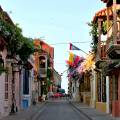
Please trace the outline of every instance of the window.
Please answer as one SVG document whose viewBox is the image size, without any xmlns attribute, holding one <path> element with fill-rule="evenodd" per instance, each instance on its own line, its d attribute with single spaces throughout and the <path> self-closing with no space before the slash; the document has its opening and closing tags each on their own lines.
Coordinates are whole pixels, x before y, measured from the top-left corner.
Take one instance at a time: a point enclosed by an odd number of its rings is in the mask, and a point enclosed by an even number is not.
<svg viewBox="0 0 120 120">
<path fill-rule="evenodd" d="M 40 56 L 39 58 L 40 68 L 45 68 L 46 64 L 46 60 L 44 56 Z"/>
</svg>

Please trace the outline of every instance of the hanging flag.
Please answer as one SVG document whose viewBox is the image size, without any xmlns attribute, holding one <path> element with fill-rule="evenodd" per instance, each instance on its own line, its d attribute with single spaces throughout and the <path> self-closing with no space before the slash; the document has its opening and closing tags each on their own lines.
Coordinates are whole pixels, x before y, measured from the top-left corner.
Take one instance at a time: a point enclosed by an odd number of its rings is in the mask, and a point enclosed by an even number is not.
<svg viewBox="0 0 120 120">
<path fill-rule="evenodd" d="M 82 50 L 80 49 L 71 43 L 70 44 L 70 50 Z"/>
</svg>

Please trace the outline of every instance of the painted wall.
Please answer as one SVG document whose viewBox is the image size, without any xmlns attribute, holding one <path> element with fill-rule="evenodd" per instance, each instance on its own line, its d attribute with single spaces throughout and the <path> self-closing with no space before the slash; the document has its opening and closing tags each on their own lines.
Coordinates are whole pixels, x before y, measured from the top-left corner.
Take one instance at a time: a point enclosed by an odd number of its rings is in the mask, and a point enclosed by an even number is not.
<svg viewBox="0 0 120 120">
<path fill-rule="evenodd" d="M 0 117 L 2 117 L 4 113 L 4 101 L 5 87 L 5 75 L 4 72 L 1 76 L 0 74 Z"/>
<path fill-rule="evenodd" d="M 2 73 L 0 76 L 0 118 L 3 116 L 7 115 L 9 111 L 8 102 L 9 101 L 5 101 L 5 77 L 6 73 Z M 6 66 L 6 59 L 5 59 L 7 54 L 7 50 L 5 49 L 0 53 L 2 54 L 2 58 L 4 61 L 4 66 Z M 6 103 L 7 103 L 7 104 L 6 105 Z"/>
</svg>

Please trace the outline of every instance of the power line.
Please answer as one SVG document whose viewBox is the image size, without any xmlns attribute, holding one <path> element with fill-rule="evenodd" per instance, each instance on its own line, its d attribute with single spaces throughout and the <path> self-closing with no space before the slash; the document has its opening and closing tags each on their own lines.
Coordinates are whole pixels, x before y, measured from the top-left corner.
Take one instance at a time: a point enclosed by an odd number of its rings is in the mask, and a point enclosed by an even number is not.
<svg viewBox="0 0 120 120">
<path fill-rule="evenodd" d="M 66 44 L 70 44 L 70 41 L 69 43 L 67 42 L 65 43 L 56 43 L 52 44 L 52 43 L 49 45 L 55 45 Z M 92 41 L 83 41 L 81 42 L 71 42 L 74 43 L 87 43 Z"/>
</svg>

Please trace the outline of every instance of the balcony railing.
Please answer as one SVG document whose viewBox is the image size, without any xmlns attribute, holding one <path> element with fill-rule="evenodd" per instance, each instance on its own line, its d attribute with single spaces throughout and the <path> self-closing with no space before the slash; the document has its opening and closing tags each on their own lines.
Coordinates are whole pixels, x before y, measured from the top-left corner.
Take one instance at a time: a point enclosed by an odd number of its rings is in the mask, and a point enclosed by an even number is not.
<svg viewBox="0 0 120 120">
<path fill-rule="evenodd" d="M 116 40 L 114 40 L 113 36 L 111 34 L 111 38 L 110 36 L 109 38 L 106 42 L 107 46 L 107 51 L 106 51 L 108 55 L 111 59 L 120 59 L 120 31 L 117 31 L 117 33 Z M 113 41 L 117 41 L 115 42 Z"/>
<path fill-rule="evenodd" d="M 118 30 L 115 32 L 114 33 L 115 28 L 114 30 L 114 25 L 112 22 L 112 24 L 109 28 L 107 34 L 108 38 L 106 42 L 106 52 L 109 57 L 109 58 L 114 59 L 120 59 L 120 21 L 117 20 L 116 22 L 118 23 L 116 23 L 117 27 Z"/>
<path fill-rule="evenodd" d="M 47 69 L 45 68 L 40 68 L 39 71 L 39 76 L 40 78 L 44 78 L 47 77 Z"/>
<path fill-rule="evenodd" d="M 100 56 L 98 52 L 98 54 L 96 54 L 95 64 L 98 69 L 102 68 L 100 67 L 101 65 L 101 63 L 105 62 L 106 58 L 107 58 L 106 53 L 106 42 L 105 41 L 101 41 L 101 47 Z"/>
</svg>

